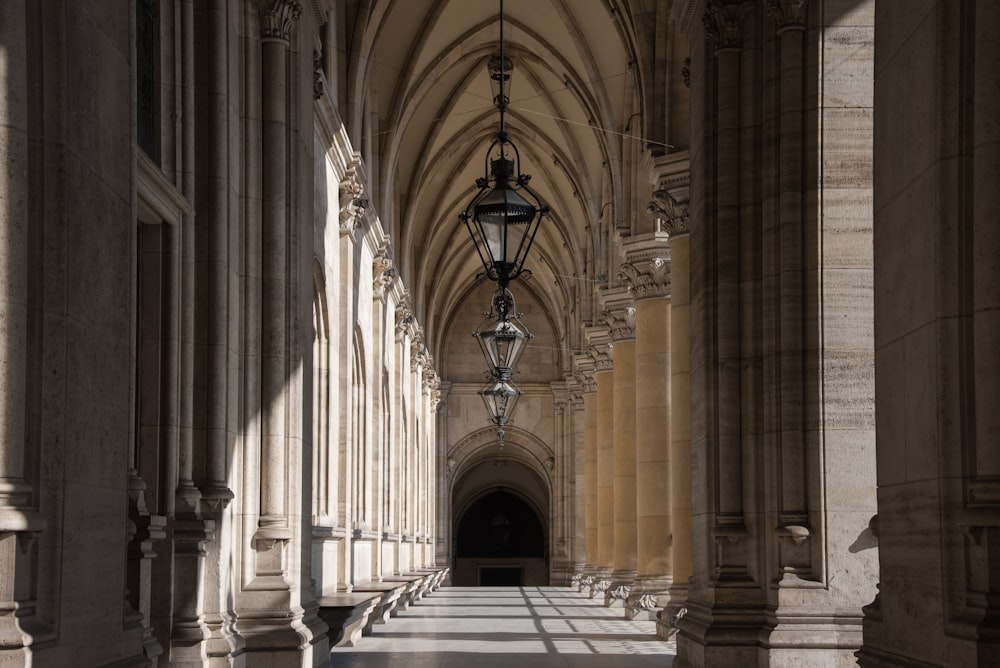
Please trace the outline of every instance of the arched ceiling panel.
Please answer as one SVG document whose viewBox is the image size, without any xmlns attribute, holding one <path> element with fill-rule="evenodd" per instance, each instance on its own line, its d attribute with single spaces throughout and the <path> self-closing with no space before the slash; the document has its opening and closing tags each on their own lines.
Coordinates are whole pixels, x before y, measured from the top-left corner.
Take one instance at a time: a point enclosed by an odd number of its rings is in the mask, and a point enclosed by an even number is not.
<svg viewBox="0 0 1000 668">
<path fill-rule="evenodd" d="M 482 291 L 475 285 L 482 268 L 458 216 L 474 194 L 476 179 L 484 176 L 486 152 L 498 129 L 499 115 L 493 105 L 486 64 L 499 50 L 499 0 L 377 0 L 357 3 L 365 63 L 359 66 L 355 90 L 369 101 L 365 117 L 374 121 L 373 145 L 378 152 L 380 217 L 390 226 L 397 261 L 432 349 L 443 355 L 450 347 L 441 337 L 459 336 L 450 318 L 481 311 L 486 304 L 462 305 L 462 298 Z M 554 345 L 564 349 L 575 327 L 573 303 L 587 281 L 587 259 L 601 254 L 593 248 L 602 217 L 622 194 L 610 174 L 620 174 L 625 130 L 641 96 L 637 88 L 631 8 L 621 0 L 504 0 L 505 52 L 514 65 L 506 127 L 521 156 L 521 171 L 532 175 L 531 186 L 552 209 L 552 215 L 543 222 L 526 265 L 532 273 L 528 289 L 534 317 L 544 317 Z M 560 354 L 546 362 L 546 373 L 558 375 L 568 356 Z"/>
</svg>

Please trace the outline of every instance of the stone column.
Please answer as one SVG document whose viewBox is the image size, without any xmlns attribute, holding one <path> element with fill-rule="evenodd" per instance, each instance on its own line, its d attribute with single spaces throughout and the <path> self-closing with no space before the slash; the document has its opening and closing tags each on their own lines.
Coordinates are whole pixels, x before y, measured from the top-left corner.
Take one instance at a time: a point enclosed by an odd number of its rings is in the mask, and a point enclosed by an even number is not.
<svg viewBox="0 0 1000 668">
<path fill-rule="evenodd" d="M 671 584 L 672 570 L 671 476 L 672 472 L 670 440 L 663 435 L 671 433 L 672 413 L 670 370 L 671 335 L 670 256 L 667 231 L 634 236 L 623 243 L 626 259 L 619 273 L 621 280 L 627 283 L 635 299 L 635 452 L 637 522 L 637 578 L 626 603 L 626 617 L 630 619 L 655 619 L 658 610 L 667 605 L 667 591 Z"/>
<path fill-rule="evenodd" d="M 254 539 L 258 547 L 258 575 L 272 578 L 274 586 L 285 586 L 281 551 L 292 535 L 287 516 L 286 499 L 287 437 L 285 426 L 287 408 L 284 392 L 288 377 L 288 351 L 287 324 L 289 305 L 286 298 L 288 278 L 287 258 L 289 239 L 288 203 L 288 57 L 291 28 L 301 12 L 299 4 L 285 0 L 278 0 L 262 14 L 262 185 L 262 281 L 261 304 L 262 328 L 261 364 L 262 424 L 261 445 L 260 515 Z"/>
<path fill-rule="evenodd" d="M 605 328 L 595 328 L 587 333 L 595 366 L 596 404 L 596 421 L 595 429 L 597 457 L 597 568 L 591 588 L 591 596 L 604 600 L 604 593 L 611 583 L 610 579 L 614 561 L 614 499 L 613 494 L 614 472 L 613 416 L 613 364 L 610 352 L 610 334 Z"/>
<path fill-rule="evenodd" d="M 692 237 L 692 314 L 692 418 L 692 487 L 693 576 L 686 614 L 679 622 L 677 668 L 719 665 L 753 665 L 757 662 L 758 636 L 764 624 L 764 585 L 756 571 L 761 551 L 751 547 L 746 512 L 758 483 L 752 446 L 755 436 L 750 426 L 757 411 L 744 411 L 743 385 L 745 372 L 753 373 L 742 357 L 744 341 L 750 339 L 743 319 L 748 312 L 741 272 L 751 270 L 741 255 L 743 236 L 752 237 L 753 219 L 741 209 L 743 185 L 752 186 L 750 175 L 744 182 L 741 167 L 755 155 L 744 153 L 744 132 L 751 138 L 753 118 L 743 115 L 755 109 L 753 94 L 761 85 L 744 52 L 744 40 L 754 47 L 756 21 L 750 19 L 759 4 L 750 0 L 706 0 L 700 28 L 693 29 L 691 39 L 691 218 L 705 220 Z"/>
<path fill-rule="evenodd" d="M 571 419 L 572 415 L 571 402 L 567 385 L 564 381 L 555 381 L 550 384 L 553 399 L 554 417 L 554 457 L 551 461 L 552 481 L 550 560 L 550 584 L 557 586 L 566 586 L 570 584 L 573 572 L 570 556 L 572 529 L 571 509 L 573 500 L 571 482 L 573 471 L 573 464 Z"/>
<path fill-rule="evenodd" d="M 636 409 L 635 306 L 627 288 L 606 290 L 602 296 L 604 307 L 602 316 L 612 336 L 614 349 L 614 364 L 612 385 L 613 501 L 613 568 L 611 584 L 605 594 L 605 606 L 610 607 L 623 607 L 630 594 L 637 573 L 636 556 Z"/>
<path fill-rule="evenodd" d="M 207 564 L 204 573 L 204 619 L 209 638 L 205 644 L 207 656 L 223 656 L 243 641 L 232 638 L 232 606 L 227 595 L 228 551 L 232 549 L 230 537 L 222 532 L 212 533 L 214 526 L 222 523 L 226 506 L 235 497 L 229 486 L 228 448 L 231 435 L 230 416 L 236 413 L 230 379 L 230 354 L 239 347 L 239 327 L 231 326 L 238 313 L 238 284 L 233 284 L 229 248 L 236 247 L 238 235 L 230 224 L 231 162 L 228 52 L 226 48 L 230 23 L 225 0 L 199 4 L 194 17 L 194 29 L 198 35 L 192 52 L 197 63 L 194 85 L 195 109 L 195 139 L 197 235 L 197 303 L 206 305 L 199 314 L 200 326 L 204 378 L 196 384 L 197 402 L 205 406 L 203 429 L 206 458 L 204 474 L 198 488 L 202 500 L 201 514 L 208 524 L 207 535 L 215 539 L 184 548 L 195 558 L 203 556 Z M 194 525 L 185 528 L 181 536 L 192 536 Z"/>
<path fill-rule="evenodd" d="M 30 541 L 45 528 L 44 520 L 34 508 L 33 488 L 26 478 L 26 417 L 28 294 L 28 147 L 27 27 L 24 0 L 14 0 L 0 5 L 0 42 L 3 46 L 3 58 L 0 62 L 0 352 L 0 509 L 0 662 L 22 660 L 29 637 L 21 633 L 18 625 L 26 620 L 21 615 L 33 616 L 35 588 L 31 556 L 26 549 Z"/>
<path fill-rule="evenodd" d="M 661 637 L 670 638 L 676 633 L 676 620 L 685 614 L 689 580 L 692 574 L 692 546 L 691 411 L 690 362 L 690 282 L 689 237 L 687 225 L 676 225 L 670 237 L 671 281 L 671 308 L 670 327 L 671 349 L 671 445 L 670 452 L 672 563 L 673 577 L 668 594 L 669 604 L 659 615 L 657 631 Z M 688 207 L 684 206 L 685 220 Z"/>
<path fill-rule="evenodd" d="M 669 387 L 669 423 L 666 430 L 670 435 L 668 459 L 669 475 L 668 495 L 669 503 L 670 582 L 668 591 L 656 595 L 659 606 L 657 630 L 661 637 L 670 639 L 676 632 L 675 621 L 686 613 L 686 602 L 692 563 L 690 409 L 690 273 L 689 250 L 689 155 L 684 151 L 652 158 L 651 168 L 655 189 L 648 210 L 657 218 L 657 229 L 668 236 L 668 262 L 664 262 L 662 252 L 652 243 L 648 249 L 637 243 L 634 253 L 635 257 L 649 263 L 645 279 L 635 289 L 638 294 L 648 294 L 654 302 L 660 285 L 670 299 L 666 317 L 667 357 L 666 362 Z"/>
<path fill-rule="evenodd" d="M 1000 3 L 936 0 L 919 5 L 875 2 L 874 246 L 874 378 L 877 407 L 877 516 L 857 538 L 856 547 L 871 552 L 877 539 L 879 592 L 864 610 L 864 642 L 857 655 L 860 666 L 994 666 L 1000 656 L 1000 415 L 1000 225 L 1000 124 L 996 123 L 1000 94 Z M 914 141 L 923 127 L 933 133 L 934 141 Z M 850 505 L 864 509 L 860 499 Z"/>
<path fill-rule="evenodd" d="M 599 571 L 598 527 L 598 453 L 597 430 L 597 389 L 594 371 L 594 360 L 588 355 L 577 355 L 574 361 L 577 379 L 581 386 L 582 393 L 584 428 L 584 529 L 585 571 L 579 585 L 579 590 L 591 592 L 591 588 Z"/>
</svg>

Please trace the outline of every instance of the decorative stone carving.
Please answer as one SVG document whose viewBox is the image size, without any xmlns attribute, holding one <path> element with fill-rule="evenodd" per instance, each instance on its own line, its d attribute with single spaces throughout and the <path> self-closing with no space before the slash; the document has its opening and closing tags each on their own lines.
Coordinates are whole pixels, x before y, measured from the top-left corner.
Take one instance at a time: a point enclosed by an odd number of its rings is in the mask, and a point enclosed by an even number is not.
<svg viewBox="0 0 1000 668">
<path fill-rule="evenodd" d="M 619 272 L 619 280 L 628 285 L 637 299 L 670 296 L 670 266 L 669 259 L 664 257 L 654 257 L 637 259 L 631 262 L 627 262 L 622 265 Z"/>
<path fill-rule="evenodd" d="M 362 197 L 364 190 L 359 177 L 361 165 L 360 154 L 355 154 L 339 186 L 339 193 L 340 209 L 339 218 L 341 235 L 352 234 L 357 228 L 361 227 L 365 219 L 368 201 Z"/>
<path fill-rule="evenodd" d="M 614 341 L 626 340 L 634 338 L 635 334 L 635 306 L 631 304 L 618 309 L 612 310 L 606 310 L 601 313 L 601 319 L 607 326 Z"/>
<path fill-rule="evenodd" d="M 767 0 L 766 3 L 767 12 L 776 18 L 778 23 L 778 33 L 791 29 L 794 30 L 804 30 L 806 26 L 806 0 Z"/>
<path fill-rule="evenodd" d="M 724 2 L 720 0 L 710 0 L 703 16 L 703 20 L 706 36 L 716 43 L 716 52 L 727 50 L 738 50 L 742 48 L 743 32 L 743 20 L 753 12 L 754 4 L 753 0 L 744 0 L 736 3 Z"/>
<path fill-rule="evenodd" d="M 653 192 L 653 198 L 647 206 L 647 211 L 655 217 L 659 228 L 662 223 L 663 230 L 672 236 L 689 233 L 690 222 L 688 205 L 679 203 L 667 190 L 661 188 Z"/>
<path fill-rule="evenodd" d="M 627 604 L 628 608 L 634 612 L 643 611 L 649 611 L 658 609 L 658 605 L 657 596 L 651 592 L 642 592 L 635 595 L 630 595 Z"/>
<path fill-rule="evenodd" d="M 605 592 L 605 607 L 621 607 L 625 605 L 630 595 L 632 586 L 624 584 L 618 584 L 617 586 L 609 587 Z"/>
<path fill-rule="evenodd" d="M 405 340 L 406 336 L 411 333 L 415 321 L 414 318 L 411 297 L 407 291 L 402 296 L 395 310 L 395 340 L 401 343 Z"/>
<path fill-rule="evenodd" d="M 392 283 L 396 276 L 392 255 L 391 245 L 388 241 L 384 241 L 373 260 L 373 286 L 374 296 L 376 300 L 383 300 L 386 291 Z"/>
<path fill-rule="evenodd" d="M 262 38 L 269 40 L 276 40 L 289 41 L 292 24 L 301 14 L 301 6 L 297 3 L 290 0 L 276 0 L 270 9 L 264 10 L 262 17 Z"/>
<path fill-rule="evenodd" d="M 322 54 L 320 50 L 314 50 L 313 55 L 313 91 L 314 99 L 320 99 L 325 93 L 325 77 L 322 65 Z"/>
<path fill-rule="evenodd" d="M 594 362 L 595 370 L 600 371 L 608 371 L 613 370 L 613 359 L 611 353 L 613 346 L 610 342 L 601 346 L 594 346 L 589 351 Z M 594 382 L 594 390 L 596 393 L 596 379 Z"/>
<path fill-rule="evenodd" d="M 604 594 L 611 585 L 611 581 L 607 579 L 600 579 L 594 578 L 591 583 L 590 594 L 590 598 L 604 598 Z"/>
<path fill-rule="evenodd" d="M 577 590 L 581 592 L 585 589 L 590 590 L 592 587 L 594 580 L 593 576 L 589 575 L 584 575 L 581 579 Z"/>
</svg>

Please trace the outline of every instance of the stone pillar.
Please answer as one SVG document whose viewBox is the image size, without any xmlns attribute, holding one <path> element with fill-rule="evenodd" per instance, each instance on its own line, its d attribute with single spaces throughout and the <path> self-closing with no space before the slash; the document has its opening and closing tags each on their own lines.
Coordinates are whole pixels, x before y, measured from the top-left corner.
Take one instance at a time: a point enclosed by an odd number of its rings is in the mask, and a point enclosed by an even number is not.
<svg viewBox="0 0 1000 668">
<path fill-rule="evenodd" d="M 611 584 L 605 594 L 605 606 L 610 607 L 624 607 L 636 577 L 636 412 L 635 306 L 627 288 L 606 290 L 602 296 L 604 304 L 603 318 L 613 339 L 614 367 L 612 377 L 613 510 L 613 568 Z"/>
<path fill-rule="evenodd" d="M 692 574 L 691 425 L 690 350 L 690 283 L 689 236 L 686 226 L 676 226 L 670 238 L 671 276 L 671 310 L 670 327 L 671 349 L 671 446 L 670 451 L 671 473 L 671 489 L 672 557 L 673 577 L 668 594 L 669 604 L 660 614 L 657 629 L 658 635 L 667 639 L 676 633 L 676 620 L 685 614 L 689 580 Z"/>
<path fill-rule="evenodd" d="M 0 516 L 0 662 L 21 661 L 30 639 L 18 627 L 34 614 L 34 581 L 31 552 L 27 548 L 32 539 L 45 528 L 44 520 L 34 508 L 33 487 L 26 478 L 26 424 L 28 293 L 28 151 L 27 25 L 24 0 L 14 0 L 0 5 L 0 42 L 3 46 L 3 58 L 0 62 L 0 351 Z"/>
<path fill-rule="evenodd" d="M 590 591 L 599 569 L 598 528 L 598 454 L 597 429 L 597 391 L 593 358 L 587 355 L 578 355 L 574 361 L 577 379 L 582 389 L 584 429 L 584 518 L 585 571 L 579 585 L 580 591 Z"/>
<path fill-rule="evenodd" d="M 655 187 L 648 209 L 657 219 L 657 230 L 668 236 L 668 262 L 664 261 L 655 244 L 644 250 L 645 246 L 637 241 L 633 256 L 649 263 L 647 272 L 643 274 L 636 268 L 634 272 L 645 279 L 634 289 L 655 299 L 658 285 L 670 297 L 665 321 L 667 330 L 666 363 L 669 387 L 669 423 L 666 429 L 670 435 L 668 460 L 669 464 L 669 510 L 670 576 L 669 590 L 656 596 L 661 608 L 657 614 L 657 631 L 662 638 L 671 638 L 676 632 L 675 621 L 686 613 L 685 605 L 691 573 L 692 536 L 691 531 L 690 358 L 689 159 L 687 151 L 652 157 L 650 166 Z"/>
<path fill-rule="evenodd" d="M 918 5 L 875 2 L 874 207 L 875 394 L 877 401 L 877 516 L 857 539 L 857 548 L 870 549 L 877 539 L 880 592 L 865 609 L 863 646 L 857 655 L 861 666 L 995 666 L 1000 656 L 1000 419 L 997 401 L 1000 391 L 1000 199 L 1000 130 L 996 111 L 1000 102 L 1000 3 L 936 0 Z M 934 134 L 934 141 L 916 141 L 924 127 Z"/>
<path fill-rule="evenodd" d="M 292 535 L 288 520 L 286 502 L 287 435 L 285 429 L 287 407 L 284 392 L 288 377 L 288 355 L 287 324 L 290 306 L 287 302 L 289 225 L 288 214 L 288 124 L 287 111 L 289 95 L 288 68 L 289 39 L 293 24 L 302 11 L 298 4 L 287 0 L 278 0 L 262 14 L 261 62 L 262 66 L 262 267 L 261 312 L 262 322 L 261 375 L 262 413 L 261 420 L 260 515 L 254 539 L 258 547 L 258 575 L 272 579 L 275 586 L 284 586 L 282 551 Z"/>
<path fill-rule="evenodd" d="M 689 40 L 691 51 L 691 218 L 698 223 L 691 238 L 692 256 L 692 405 L 696 407 L 692 420 L 692 488 L 693 580 L 685 616 L 679 622 L 677 667 L 757 664 L 757 639 L 764 626 L 764 587 L 756 571 L 760 550 L 751 548 L 745 511 L 757 483 L 754 466 L 752 442 L 755 437 L 748 423 L 745 445 L 743 420 L 753 421 L 756 411 L 744 413 L 743 374 L 753 370 L 742 358 L 744 339 L 751 339 L 742 322 L 753 302 L 744 303 L 741 282 L 741 244 L 743 235 L 751 236 L 753 227 L 741 208 L 741 168 L 753 155 L 743 155 L 743 129 L 754 121 L 745 116 L 744 102 L 750 102 L 759 81 L 741 81 L 745 70 L 750 78 L 757 71 L 743 65 L 753 57 L 744 53 L 744 41 L 756 48 L 753 16 L 759 3 L 751 1 L 706 0 L 700 28 L 695 27 Z M 747 128 L 747 139 L 755 129 Z"/>
<path fill-rule="evenodd" d="M 630 619 L 655 619 L 658 611 L 667 605 L 667 591 L 671 584 L 672 570 L 671 476 L 673 471 L 670 442 L 664 435 L 670 433 L 673 415 L 670 378 L 671 324 L 670 277 L 670 252 L 667 232 L 663 231 L 632 237 L 623 243 L 626 258 L 619 275 L 628 284 L 635 299 L 635 410 L 636 418 L 635 453 L 637 523 L 637 577 L 626 604 L 626 617 Z"/>
<path fill-rule="evenodd" d="M 554 457 L 551 461 L 552 483 L 550 562 L 550 584 L 557 586 L 568 586 L 574 574 L 570 557 L 572 530 L 572 516 L 570 511 L 573 506 L 572 489 L 573 461 L 571 420 L 572 416 L 571 403 L 567 383 L 560 381 L 550 383 L 553 398 L 554 418 Z"/>
<path fill-rule="evenodd" d="M 587 333 L 595 365 L 596 405 L 595 431 L 597 455 L 597 568 L 591 588 L 591 596 L 604 600 L 604 593 L 611 583 L 610 579 L 614 561 L 614 499 L 613 494 L 614 472 L 613 417 L 613 364 L 610 352 L 610 334 L 606 329 L 598 328 Z"/>
</svg>

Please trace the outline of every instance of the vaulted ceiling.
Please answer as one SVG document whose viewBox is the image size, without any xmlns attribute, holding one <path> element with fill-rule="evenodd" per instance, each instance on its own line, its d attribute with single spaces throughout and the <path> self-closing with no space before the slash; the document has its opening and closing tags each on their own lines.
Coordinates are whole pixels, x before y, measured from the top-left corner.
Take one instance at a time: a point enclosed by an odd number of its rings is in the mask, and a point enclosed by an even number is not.
<svg viewBox="0 0 1000 668">
<path fill-rule="evenodd" d="M 670 2 L 659 0 L 503 0 L 505 52 L 514 65 L 506 127 L 521 156 L 521 171 L 532 176 L 531 185 L 553 211 L 543 223 L 526 264 L 532 276 L 511 285 L 527 326 L 537 335 L 532 356 L 521 363 L 524 380 L 556 380 L 571 368 L 570 351 L 579 346 L 580 326 L 590 318 L 592 288 L 617 269 L 607 241 L 613 230 L 636 225 L 630 218 L 648 202 L 648 189 L 635 186 L 642 149 L 666 144 L 663 120 L 648 111 L 663 105 L 649 99 L 649 91 L 664 88 L 654 75 L 664 56 L 658 38 L 663 38 Z M 493 104 L 486 63 L 499 52 L 500 0 L 359 0 L 347 4 L 345 44 L 348 56 L 344 118 L 369 164 L 376 208 L 391 237 L 399 272 L 407 287 L 440 372 L 447 380 L 472 380 L 450 352 L 456 345 L 475 349 L 471 333 L 488 307 L 493 284 L 476 280 L 482 268 L 459 216 L 475 192 L 475 180 L 485 174 L 486 152 L 498 129 L 499 114 Z"/>
</svg>

